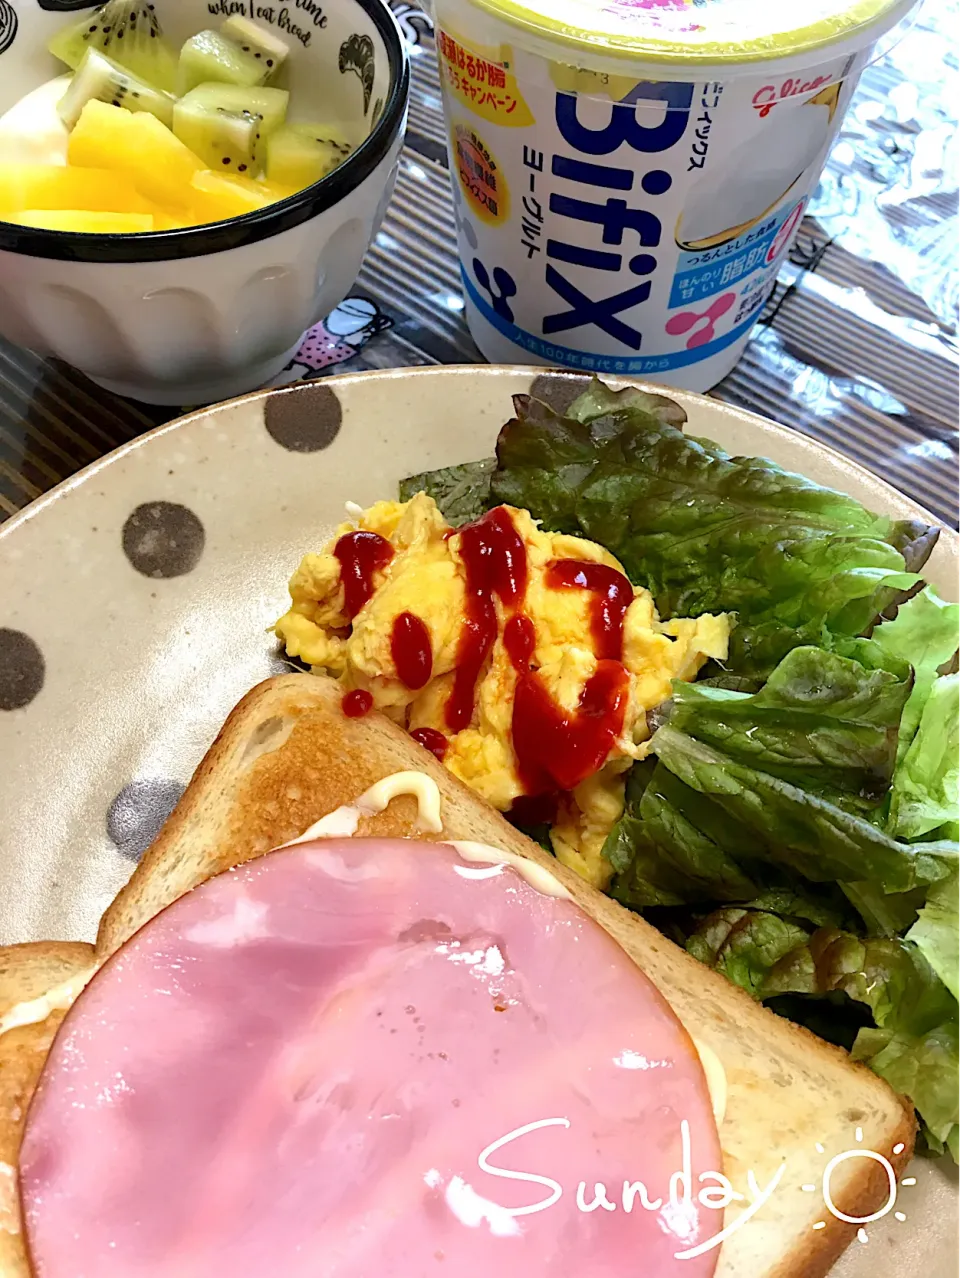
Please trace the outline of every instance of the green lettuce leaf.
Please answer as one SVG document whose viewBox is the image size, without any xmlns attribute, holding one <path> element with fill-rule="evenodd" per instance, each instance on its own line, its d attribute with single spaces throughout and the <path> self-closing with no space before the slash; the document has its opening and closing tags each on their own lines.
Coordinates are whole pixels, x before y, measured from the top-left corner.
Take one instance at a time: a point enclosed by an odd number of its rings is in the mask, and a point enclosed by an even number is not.
<svg viewBox="0 0 960 1278">
<path fill-rule="evenodd" d="M 773 913 L 736 907 L 728 907 L 709 915 L 687 941 L 687 950 L 702 962 L 720 972 L 756 998 L 761 998 L 770 970 L 784 957 L 807 943 L 810 934 L 802 926 L 788 921 Z"/>
<path fill-rule="evenodd" d="M 696 684 L 676 684 L 670 726 L 760 770 L 827 798 L 848 810 L 864 814 L 884 802 L 895 765 L 899 723 L 913 683 L 909 666 L 901 662 L 896 674 L 884 669 L 868 669 L 858 663 L 815 648 L 796 648 L 786 656 L 760 691 L 753 695 L 742 695 Z"/>
<path fill-rule="evenodd" d="M 958 911 L 958 894 L 960 890 L 957 872 L 931 887 L 917 921 L 908 933 L 906 939 L 916 944 L 940 979 L 956 999 L 960 997 L 960 942 Z"/>
<path fill-rule="evenodd" d="M 772 913 L 801 924 L 817 927 L 855 928 L 859 926 L 856 916 L 844 894 L 831 886 L 805 884 L 787 888 L 766 888 L 751 900 L 744 903 L 744 908 Z"/>
<path fill-rule="evenodd" d="M 936 1153 L 948 1147 L 957 1161 L 958 1094 L 960 1090 L 960 1072 L 958 1068 L 958 1024 L 955 1016 L 922 1033 L 912 1034 L 888 1028 L 861 1029 L 852 1049 L 853 1057 L 866 1063 L 898 1092 L 909 1097 L 923 1120 L 928 1145 Z"/>
<path fill-rule="evenodd" d="M 682 429 L 687 421 L 687 415 L 682 406 L 665 396 L 653 395 L 634 387 L 628 387 L 619 391 L 613 391 L 595 376 L 586 390 L 573 401 L 567 410 L 567 416 L 581 422 L 591 422 L 617 412 L 628 411 Z M 515 397 L 514 403 L 518 411 L 522 405 L 531 403 L 522 397 Z M 527 411 L 542 411 L 540 404 L 534 404 Z"/>
<path fill-rule="evenodd" d="M 772 859 L 779 867 L 814 882 L 870 882 L 886 893 L 907 892 L 920 885 L 934 883 L 951 872 L 957 860 L 957 848 L 949 843 L 907 844 L 897 842 L 874 825 L 809 791 L 749 766 L 667 725 L 657 731 L 652 746 L 666 769 L 700 795 L 712 800 L 715 809 L 710 833 L 715 835 L 715 826 L 731 819 L 749 831 L 754 841 L 741 854 L 750 861 Z"/>
<path fill-rule="evenodd" d="M 897 767 L 893 780 L 887 829 L 898 837 L 915 840 L 956 824 L 960 791 L 960 674 L 938 677 L 930 687 L 915 734 Z"/>
<path fill-rule="evenodd" d="M 919 911 L 927 896 L 928 888 L 925 884 L 901 893 L 885 893 L 881 887 L 865 881 L 854 883 L 842 883 L 840 887 L 844 895 L 857 911 L 869 934 L 886 937 L 892 937 L 903 933 L 916 921 Z"/>
<path fill-rule="evenodd" d="M 747 828 L 724 818 L 711 803 L 651 759 L 651 781 L 640 790 L 632 781 L 637 768 L 631 771 L 624 815 L 613 828 L 602 851 L 617 872 L 609 889 L 616 900 L 633 908 L 688 905 L 721 901 L 738 902 L 752 899 L 762 888 L 745 865 L 744 849 L 753 843 L 758 860 L 764 851 Z"/>
<path fill-rule="evenodd" d="M 611 895 L 634 909 L 725 904 L 747 905 L 791 893 L 810 907 L 790 909 L 790 915 L 825 923 L 849 920 L 852 905 L 870 931 L 892 937 L 912 925 L 929 886 L 950 874 L 958 861 L 957 845 L 940 839 L 909 845 L 890 836 L 882 825 L 883 806 L 895 765 L 900 717 L 911 690 L 913 672 L 901 660 L 886 658 L 896 670 L 874 669 L 822 649 L 792 649 L 759 693 L 745 694 L 719 688 L 676 683 L 668 720 L 651 738 L 652 756 L 630 771 L 624 815 L 606 840 L 604 853 L 615 869 Z"/>
<path fill-rule="evenodd" d="M 779 957 L 769 969 L 759 991 L 762 998 L 787 993 L 814 995 L 840 993 L 869 1007 L 878 1025 L 910 1034 L 924 1033 L 957 1015 L 957 1001 L 940 980 L 917 946 L 901 938 L 862 938 L 830 927 L 815 930 L 804 943 Z"/>
<path fill-rule="evenodd" d="M 729 667 L 742 675 L 767 674 L 791 648 L 805 644 L 830 646 L 834 639 L 859 635 L 920 580 L 905 568 L 919 566 L 932 547 L 933 535 L 927 525 L 872 515 L 853 499 L 785 471 L 765 459 L 733 457 L 709 441 L 687 437 L 664 415 L 625 392 L 613 393 L 597 382 L 561 417 L 542 405 L 517 397 L 517 416 L 501 430 L 489 499 L 527 508 L 550 529 L 586 535 L 616 554 L 633 580 L 651 589 L 662 617 L 695 616 L 703 612 L 736 611 L 740 620 L 734 635 Z"/>
<path fill-rule="evenodd" d="M 407 501 L 422 490 L 433 498 L 449 524 L 458 527 L 479 518 L 490 507 L 490 483 L 495 465 L 495 460 L 491 458 L 419 474 L 401 481 L 399 491 L 400 501 Z"/>
<path fill-rule="evenodd" d="M 960 636 L 960 605 L 948 603 L 940 599 L 931 586 L 925 589 L 899 607 L 895 618 L 876 626 L 869 642 L 885 656 L 908 661 L 914 669 L 915 676 L 914 685 L 902 717 L 899 742 L 898 762 L 902 761 L 917 731 L 925 705 L 937 679 L 938 671 L 956 653 Z"/>
<path fill-rule="evenodd" d="M 478 518 L 500 500 L 491 498 L 491 480 L 497 464 L 494 457 L 418 474 L 400 482 L 400 500 L 405 501 L 423 490 L 435 500 L 440 511 L 451 525 L 459 527 Z M 686 413 L 678 404 L 664 396 L 657 396 L 632 388 L 618 393 L 625 405 L 652 423 L 667 422 L 681 429 L 686 420 Z M 539 415 L 551 420 L 555 417 L 553 409 L 528 395 L 514 396 L 515 410 L 529 420 L 535 420 Z M 590 390 L 577 401 L 582 404 L 592 402 Z M 548 522 L 547 527 L 558 532 L 560 527 Z M 566 482 L 569 477 L 565 474 L 562 479 Z"/>
</svg>

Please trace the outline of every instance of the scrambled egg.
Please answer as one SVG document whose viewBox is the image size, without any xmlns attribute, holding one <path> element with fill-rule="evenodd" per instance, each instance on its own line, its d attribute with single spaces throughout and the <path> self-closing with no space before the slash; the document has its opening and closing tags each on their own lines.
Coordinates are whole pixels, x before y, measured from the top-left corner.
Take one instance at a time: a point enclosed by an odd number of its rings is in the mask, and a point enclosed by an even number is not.
<svg viewBox="0 0 960 1278">
<path fill-rule="evenodd" d="M 372 694 L 375 706 L 407 729 L 434 728 L 449 737 L 444 765 L 502 812 L 524 793 L 513 752 L 511 726 L 517 673 L 503 645 L 506 617 L 497 598 L 498 636 L 477 683 L 472 721 L 463 730 L 451 735 L 443 715 L 453 682 L 466 607 L 466 573 L 459 551 L 459 535 L 451 532 L 432 498 L 421 492 L 408 502 L 380 501 L 340 528 L 321 554 L 307 554 L 289 582 L 292 606 L 274 627 L 290 655 L 340 679 L 345 689 L 363 688 Z M 601 852 L 605 838 L 624 810 L 624 773 L 647 751 L 647 712 L 669 697 L 673 678 L 692 680 L 708 658 L 726 658 L 731 621 L 723 615 L 659 622 L 650 593 L 637 586 L 623 622 L 623 663 L 629 675 L 629 697 L 622 730 L 600 770 L 564 797 L 550 835 L 557 857 L 596 886 L 605 887 L 613 871 Z M 549 563 L 563 558 L 604 564 L 622 573 L 619 562 L 599 545 L 580 538 L 542 531 L 527 511 L 506 507 L 527 550 L 528 578 L 523 611 L 536 628 L 532 668 L 559 705 L 574 712 L 583 689 L 597 667 L 591 630 L 592 598 L 587 590 L 551 588 L 544 579 Z M 352 620 L 347 616 L 338 560 L 333 553 L 338 537 L 358 528 L 379 534 L 393 546 L 393 558 L 374 575 L 372 596 Z M 432 677 L 422 689 L 412 691 L 398 679 L 390 645 L 394 619 L 404 611 L 417 615 L 429 629 L 433 660 Z"/>
</svg>

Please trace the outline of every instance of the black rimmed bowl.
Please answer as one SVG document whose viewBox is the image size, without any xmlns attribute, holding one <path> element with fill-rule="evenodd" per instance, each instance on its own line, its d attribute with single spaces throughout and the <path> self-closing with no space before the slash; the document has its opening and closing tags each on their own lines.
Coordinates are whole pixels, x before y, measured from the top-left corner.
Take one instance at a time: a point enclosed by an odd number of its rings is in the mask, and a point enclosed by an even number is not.
<svg viewBox="0 0 960 1278">
<path fill-rule="evenodd" d="M 290 0 L 289 5 L 232 0 L 157 0 L 157 13 L 174 44 L 238 11 L 255 17 L 291 44 L 288 72 L 292 118 L 340 123 L 360 143 L 345 162 L 318 183 L 256 213 L 204 226 L 134 235 L 85 234 L 31 229 L 0 221 L 0 332 L 11 341 L 69 362 L 110 391 L 156 404 L 197 404 L 232 397 L 263 385 L 287 363 L 305 331 L 347 295 L 392 191 L 403 136 L 409 90 L 409 67 L 404 43 L 392 14 L 381 0 Z M 45 49 L 52 33 L 88 6 L 59 0 L 0 0 L 0 116 L 63 69 Z M 0 129 L 0 158 L 31 158 L 29 146 Z"/>
</svg>

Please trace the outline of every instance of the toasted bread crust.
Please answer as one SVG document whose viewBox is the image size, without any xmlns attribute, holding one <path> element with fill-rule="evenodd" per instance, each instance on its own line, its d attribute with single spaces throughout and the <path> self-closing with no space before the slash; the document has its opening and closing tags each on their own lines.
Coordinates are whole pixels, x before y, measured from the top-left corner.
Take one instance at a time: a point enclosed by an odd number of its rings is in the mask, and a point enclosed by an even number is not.
<svg viewBox="0 0 960 1278">
<path fill-rule="evenodd" d="M 162 908 L 208 878 L 295 838 L 322 816 L 353 801 L 373 783 L 397 771 L 414 769 L 433 777 L 441 792 L 443 832 L 427 835 L 418 830 L 416 800 L 400 795 L 382 814 L 361 820 L 358 835 L 473 840 L 524 856 L 547 869 L 566 886 L 581 907 L 613 937 L 664 994 L 692 1036 L 719 1056 L 726 1074 L 729 1098 L 720 1130 L 725 1175 L 746 1194 L 748 1168 L 762 1187 L 770 1181 L 784 1156 L 789 1154 L 790 1188 L 778 1189 L 749 1226 L 723 1243 L 716 1278 L 822 1278 L 857 1230 L 825 1210 L 820 1195 L 801 1194 L 800 1182 L 818 1182 L 827 1158 L 854 1145 L 854 1128 L 862 1128 L 865 1147 L 883 1151 L 899 1174 L 911 1155 L 915 1131 L 914 1111 L 866 1068 L 852 1063 L 846 1053 L 766 1010 L 722 976 L 707 969 L 640 918 L 593 889 L 515 829 L 392 722 L 377 714 L 351 720 L 341 714 L 339 686 L 327 679 L 293 673 L 268 680 L 254 688 L 231 713 L 168 822 L 102 920 L 96 946 L 98 959 L 106 959 Z M 832 1179 L 833 1200 L 849 1215 L 865 1216 L 886 1201 L 887 1173 L 873 1159 L 848 1160 Z M 740 1207 L 729 1209 L 727 1225 L 740 1214 Z"/>
<path fill-rule="evenodd" d="M 0 1034 L 0 1278 L 30 1278 L 32 1271 L 28 1260 L 20 1218 L 19 1198 L 15 1172 L 27 1113 L 51 1045 L 66 1011 L 54 1011 L 46 1020 Z M 39 998 L 53 986 L 80 974 L 94 962 L 93 946 L 81 943 L 40 942 L 0 948 L 0 1017 L 18 1003 Z"/>
<path fill-rule="evenodd" d="M 71 978 L 94 961 L 93 947 L 84 942 L 55 942 L 43 941 L 0 947 L 0 1017 L 4 1016 L 13 1005 L 42 996 L 53 986 Z"/>
</svg>

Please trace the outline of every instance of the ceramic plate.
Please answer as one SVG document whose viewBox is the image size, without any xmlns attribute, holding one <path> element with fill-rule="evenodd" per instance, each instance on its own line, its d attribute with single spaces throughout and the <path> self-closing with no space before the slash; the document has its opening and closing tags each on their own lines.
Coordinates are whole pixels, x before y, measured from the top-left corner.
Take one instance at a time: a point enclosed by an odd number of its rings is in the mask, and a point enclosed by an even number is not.
<svg viewBox="0 0 960 1278">
<path fill-rule="evenodd" d="M 232 706 L 257 682 L 284 669 L 268 627 L 286 608 L 286 581 L 306 549 L 318 549 L 344 515 L 344 502 L 395 497 L 399 480 L 412 473 L 489 455 L 515 393 L 530 391 L 559 405 L 568 403 L 584 378 L 529 369 L 469 366 L 362 373 L 261 393 L 192 414 L 136 440 L 68 481 L 0 529 L 0 943 L 42 938 L 93 939 L 100 915 L 159 828 Z M 901 1190 L 902 1224 L 891 1214 L 869 1227 L 869 1245 L 854 1243 L 834 1272 L 844 1278 L 866 1278 L 900 1268 L 934 1278 L 956 1275 L 956 1170 L 917 1161 L 917 1184 Z M 694 395 L 672 392 L 688 411 L 690 433 L 710 437 L 733 453 L 762 455 L 855 497 L 872 510 L 908 518 L 927 514 L 868 472 L 809 439 L 738 409 Z M 925 572 L 946 598 L 957 598 L 958 537 L 945 530 Z"/>
</svg>

